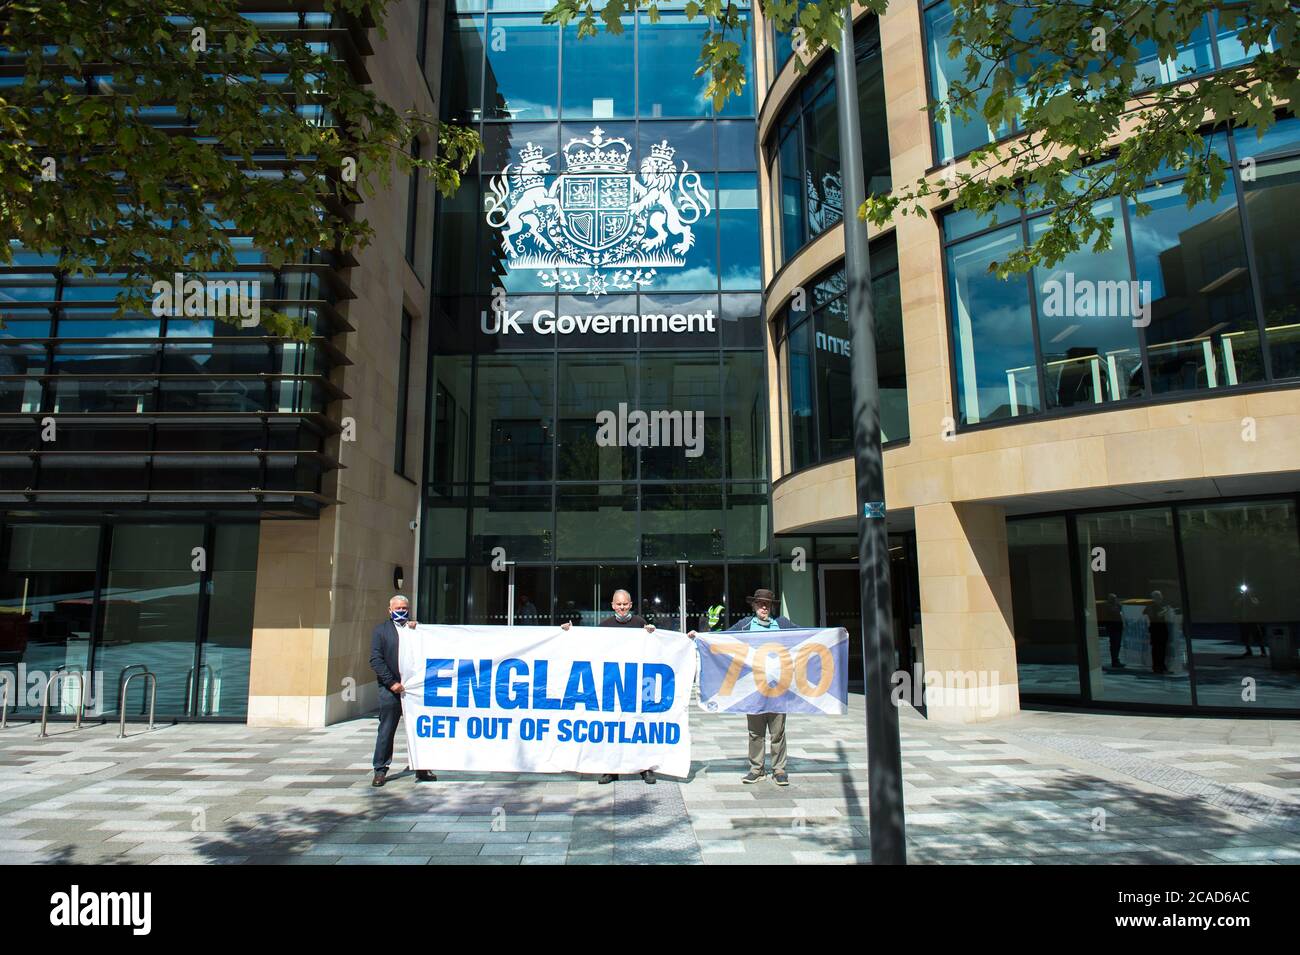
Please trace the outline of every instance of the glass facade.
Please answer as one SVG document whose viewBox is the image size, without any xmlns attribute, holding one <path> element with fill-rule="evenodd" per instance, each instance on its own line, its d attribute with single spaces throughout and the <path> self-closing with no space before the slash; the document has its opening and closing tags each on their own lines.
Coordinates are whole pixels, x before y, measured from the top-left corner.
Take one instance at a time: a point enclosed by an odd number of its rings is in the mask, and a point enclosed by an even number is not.
<svg viewBox="0 0 1300 955">
<path fill-rule="evenodd" d="M 0 532 L 0 678 L 15 689 L 10 712 L 29 717 L 39 714 L 46 680 L 58 669 L 95 675 L 87 683 L 87 712 L 111 718 L 118 716 L 123 680 L 142 666 L 156 675 L 158 718 L 246 718 L 258 541 L 257 523 L 63 523 L 52 516 L 4 524 Z M 51 717 L 74 715 L 78 691 L 74 680 L 50 696 Z M 143 679 L 134 679 L 127 702 L 131 715 L 147 713 L 149 694 Z"/>
<path fill-rule="evenodd" d="M 1259 47 L 1245 48 L 1234 30 L 1221 26 L 1216 13 L 1210 13 L 1202 26 L 1193 33 L 1172 60 L 1160 58 L 1152 41 L 1137 44 L 1139 58 L 1135 66 L 1139 88 L 1167 84 L 1246 62 L 1263 51 Z M 925 35 L 927 76 L 930 102 L 947 103 L 952 83 L 965 83 L 967 50 L 961 50 L 956 58 L 949 54 L 954 13 L 947 0 L 925 2 L 923 17 Z M 943 120 L 932 120 L 935 163 L 946 163 L 982 145 L 1019 132 L 1015 125 L 992 129 L 976 109 L 965 119 L 948 114 Z M 1016 22 L 1023 21 L 1026 33 L 1031 29 L 1029 15 L 1025 10 Z M 977 106 L 982 107 L 986 94 L 977 98 Z M 1274 48 L 1272 40 L 1264 49 Z"/>
<path fill-rule="evenodd" d="M 781 389 L 783 470 L 789 473 L 852 452 L 851 357 L 844 272 L 840 264 L 814 280 L 802 310 L 786 305 L 777 318 L 777 351 Z M 892 235 L 872 242 L 871 259 L 880 407 L 881 441 L 885 445 L 906 441 L 909 435 L 906 380 L 897 256 Z"/>
<path fill-rule="evenodd" d="M 1007 521 L 1020 693 L 1143 707 L 1166 706 L 1245 711 L 1300 711 L 1300 595 L 1294 585 L 1295 566 L 1300 565 L 1300 531 L 1294 497 L 1138 508 L 1012 519 Z"/>
<path fill-rule="evenodd" d="M 716 114 L 693 74 L 705 26 L 671 7 L 653 25 L 645 15 L 627 19 L 624 34 L 577 40 L 575 31 L 541 25 L 542 5 L 503 4 L 480 11 L 458 7 L 449 14 L 447 78 L 482 77 L 447 99 L 449 114 L 478 124 L 486 146 L 478 169 L 457 196 L 442 203 L 436 234 L 420 618 L 440 622 L 503 623 L 513 578 L 516 623 L 596 621 L 606 616 L 613 589 L 628 588 L 647 617 L 677 627 L 684 604 L 689 626 L 719 599 L 743 612 L 743 595 L 775 581 L 769 510 L 769 456 L 753 98 L 749 91 Z"/>
<path fill-rule="evenodd" d="M 347 396 L 331 381 L 331 370 L 347 361 L 329 339 L 351 328 L 336 307 L 351 296 L 334 255 L 321 249 L 278 267 L 249 235 L 231 237 L 237 272 L 188 274 L 170 296 L 156 294 L 148 283 L 135 289 L 145 307 L 118 312 L 117 295 L 127 290 L 121 274 L 99 272 L 86 275 L 60 272 L 56 255 L 37 253 L 8 238 L 14 262 L 0 269 L 0 508 L 118 503 L 269 509 L 314 517 L 325 503 L 321 476 L 335 465 L 324 444 L 339 428 L 326 417 L 327 405 Z M 262 29 L 284 36 L 307 35 L 308 47 L 343 64 L 359 38 L 347 18 L 338 12 L 281 10 L 243 13 Z M 247 312 L 248 299 L 300 321 L 311 331 L 309 341 L 272 337 L 261 326 L 245 327 L 212 316 L 234 314 L 236 289 Z M 178 134 L 195 134 L 195 118 L 158 106 L 149 115 Z M 316 125 L 330 127 L 335 121 L 320 103 L 296 107 Z M 259 152 L 259 163 L 274 165 L 275 156 Z M 15 74 L 0 80 L 0 86 L 22 82 Z M 86 79 L 112 84 L 107 76 Z"/>
<path fill-rule="evenodd" d="M 826 54 L 792 93 L 778 117 L 764 151 L 773 186 L 772 222 L 778 223 L 778 266 L 817 236 L 838 223 L 843 216 L 833 56 Z M 865 181 L 868 192 L 883 193 L 892 189 L 889 147 L 878 23 L 873 16 L 856 25 L 855 56 Z"/>
<path fill-rule="evenodd" d="M 329 408 L 348 397 L 334 381 L 336 369 L 349 363 L 334 337 L 354 330 L 340 308 L 354 296 L 346 281 L 347 263 L 328 250 L 313 250 L 279 265 L 247 235 L 230 236 L 237 267 L 229 273 L 188 273 L 162 293 L 149 281 L 134 289 L 143 306 L 119 310 L 117 296 L 128 289 L 122 274 L 60 272 L 57 256 L 37 253 L 8 238 L 14 261 L 0 270 L 0 679 L 13 683 L 18 715 L 36 715 L 45 677 L 59 668 L 94 673 L 88 687 L 94 714 L 115 717 L 122 678 L 145 666 L 157 676 L 158 718 L 246 717 L 259 524 L 263 517 L 313 519 L 332 501 L 324 487 L 338 460 L 327 447 L 341 429 Z M 241 13 L 277 41 L 298 41 L 363 75 L 364 27 L 342 13 L 318 10 L 262 10 Z M 178 135 L 196 135 L 200 117 L 165 105 L 147 108 L 150 119 Z M 273 336 L 256 322 L 265 309 L 297 319 L 310 331 L 306 340 Z M 317 128 L 336 124 L 324 104 L 288 105 Z M 50 700 L 55 719 L 74 712 L 75 681 Z M 131 712 L 143 712 L 148 693 L 140 679 L 131 684 Z M 259 176 L 276 176 L 276 155 L 258 151 Z M 396 223 L 396 241 L 411 236 L 418 197 L 412 189 L 405 237 Z M 89 76 L 86 84 L 112 86 L 113 76 Z M 12 69 L 0 87 L 22 82 Z M 13 53 L 0 53 L 0 61 L 13 68 Z"/>
<path fill-rule="evenodd" d="M 1151 212 L 1139 217 L 1135 205 L 1104 198 L 1093 211 L 1115 223 L 1110 248 L 1099 253 L 1084 247 L 1053 267 L 1036 267 L 1027 275 L 1001 280 L 988 272 L 988 265 L 1035 238 L 1045 227 L 1044 214 L 1024 219 L 1013 208 L 986 224 L 963 212 L 944 218 L 946 280 L 954 357 L 954 390 L 960 423 L 966 425 L 1071 410 L 1156 396 L 1259 385 L 1299 377 L 1296 260 L 1300 227 L 1279 212 L 1295 201 L 1300 157 L 1300 119 L 1284 118 L 1261 142 L 1251 133 L 1221 132 L 1209 137 L 1210 146 L 1231 162 L 1252 160 L 1252 177 L 1230 177 L 1218 199 L 1187 208 L 1177 176 L 1154 181 L 1138 198 Z"/>
</svg>

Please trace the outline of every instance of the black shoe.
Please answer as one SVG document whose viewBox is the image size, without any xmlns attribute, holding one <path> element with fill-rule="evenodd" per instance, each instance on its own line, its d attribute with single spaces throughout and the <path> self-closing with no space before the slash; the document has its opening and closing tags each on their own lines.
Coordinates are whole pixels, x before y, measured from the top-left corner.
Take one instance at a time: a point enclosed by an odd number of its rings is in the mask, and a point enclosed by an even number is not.
<svg viewBox="0 0 1300 955">
<path fill-rule="evenodd" d="M 617 779 L 617 775 L 607 773 L 600 776 L 599 781 L 598 779 L 599 784 L 608 784 L 613 782 Z"/>
<path fill-rule="evenodd" d="M 431 771 L 416 771 L 416 782 L 432 782 L 437 780 L 436 775 Z"/>
<path fill-rule="evenodd" d="M 772 775 L 777 786 L 789 786 L 789 780 L 788 775 L 784 772 L 776 772 Z"/>
<path fill-rule="evenodd" d="M 371 786 L 376 788 L 384 786 L 386 779 L 386 771 L 376 771 L 373 776 Z"/>
<path fill-rule="evenodd" d="M 641 777 L 646 784 L 655 784 L 657 780 L 653 770 L 646 770 L 641 772 Z"/>
<path fill-rule="evenodd" d="M 764 778 L 765 774 L 764 772 L 758 772 L 752 771 L 742 778 L 742 783 L 749 784 L 756 783 Z"/>
</svg>

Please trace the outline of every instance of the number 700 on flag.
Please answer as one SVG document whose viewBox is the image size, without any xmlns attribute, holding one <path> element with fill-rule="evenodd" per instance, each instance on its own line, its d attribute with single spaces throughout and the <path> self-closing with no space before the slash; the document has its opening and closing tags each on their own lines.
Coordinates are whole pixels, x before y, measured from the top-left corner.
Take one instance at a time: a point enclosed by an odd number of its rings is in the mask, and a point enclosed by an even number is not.
<svg viewBox="0 0 1300 955">
<path fill-rule="evenodd" d="M 812 630 L 782 630 L 779 634 L 744 632 L 701 634 L 696 641 L 700 652 L 700 706 L 709 711 L 843 713 L 846 693 L 847 633 L 842 627 Z"/>
</svg>

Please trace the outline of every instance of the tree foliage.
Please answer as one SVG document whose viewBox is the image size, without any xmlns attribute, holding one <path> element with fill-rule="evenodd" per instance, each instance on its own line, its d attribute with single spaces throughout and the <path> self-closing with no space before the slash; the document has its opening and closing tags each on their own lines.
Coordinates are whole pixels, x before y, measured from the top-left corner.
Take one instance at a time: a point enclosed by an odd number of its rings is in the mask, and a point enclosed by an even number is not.
<svg viewBox="0 0 1300 955">
<path fill-rule="evenodd" d="M 271 267 L 362 248 L 374 230 L 349 207 L 390 182 L 393 170 L 423 169 L 444 195 L 454 191 L 480 146 L 477 133 L 409 111 L 400 112 L 358 81 L 345 61 L 289 32 L 276 32 L 240 15 L 238 0 L 9 0 L 0 27 L 6 62 L 22 65 L 21 82 L 0 88 L 0 262 L 13 263 L 13 246 L 55 260 L 67 274 L 114 273 L 130 289 L 177 272 L 230 272 L 237 266 L 233 236 L 249 237 Z M 382 29 L 389 0 L 326 0 L 324 10 Z M 263 311 L 263 325 L 278 334 L 305 334 L 289 318 Z M 413 159 L 410 141 L 420 135 L 438 144 L 434 158 Z M 117 298 L 123 309 L 140 305 L 139 293 L 125 291 Z"/>
<path fill-rule="evenodd" d="M 1160 170 L 1186 173 L 1182 188 L 1189 205 L 1217 198 L 1231 172 L 1227 162 L 1208 147 L 1207 130 L 1233 125 L 1263 135 L 1300 92 L 1300 5 L 1293 0 L 1062 0 L 949 0 L 954 13 L 947 56 L 962 63 L 964 75 L 950 84 L 945 100 L 926 105 L 935 119 L 977 117 L 1001 135 L 942 169 L 884 195 L 869 197 L 858 213 L 880 227 L 903 215 L 925 215 L 937 203 L 994 217 L 1000 207 L 1050 211 L 1048 226 L 1027 246 L 990 265 L 1000 275 L 1025 271 L 1037 263 L 1051 265 L 1086 244 L 1099 250 L 1109 246 L 1114 219 L 1094 213 L 1095 200 L 1111 195 L 1134 201 L 1139 215 L 1148 211 L 1136 196 Z M 802 71 L 825 47 L 837 48 L 846 4 L 837 0 L 756 0 L 765 18 L 794 41 L 796 69 Z M 710 76 L 709 92 L 717 106 L 740 90 L 747 79 L 739 47 L 715 38 L 743 30 L 745 9 L 727 0 L 688 4 L 687 15 L 711 18 L 696 75 Z M 1175 64 L 1210 14 L 1216 14 L 1219 32 L 1234 31 L 1251 58 L 1208 75 L 1193 76 L 1189 67 L 1159 77 L 1156 60 Z M 578 21 L 580 35 L 595 32 L 597 16 L 615 33 L 621 16 L 639 6 L 658 16 L 654 0 L 609 0 L 598 10 L 592 0 L 559 0 L 547 16 L 558 22 Z M 883 14 L 889 0 L 871 0 L 863 6 Z"/>
</svg>

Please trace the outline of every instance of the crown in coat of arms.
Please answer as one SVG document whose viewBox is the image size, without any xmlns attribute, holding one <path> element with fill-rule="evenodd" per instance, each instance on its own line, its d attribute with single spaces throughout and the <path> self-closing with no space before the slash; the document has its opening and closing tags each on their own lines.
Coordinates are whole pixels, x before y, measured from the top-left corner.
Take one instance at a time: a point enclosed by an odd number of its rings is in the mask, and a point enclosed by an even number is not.
<svg viewBox="0 0 1300 955">
<path fill-rule="evenodd" d="M 591 138 L 574 138 L 563 149 L 565 165 L 568 172 L 577 173 L 609 172 L 616 173 L 626 172 L 631 157 L 631 148 L 627 141 L 620 137 L 605 139 L 601 127 L 594 127 Z"/>
<path fill-rule="evenodd" d="M 671 164 L 675 155 L 675 148 L 669 145 L 666 139 L 657 144 L 653 145 L 651 149 L 652 158 L 662 160 L 667 163 Z"/>
<path fill-rule="evenodd" d="M 524 148 L 520 151 L 519 156 L 521 163 L 528 163 L 537 160 L 544 159 L 544 149 L 538 145 L 528 142 Z"/>
<path fill-rule="evenodd" d="M 837 208 L 842 207 L 843 194 L 842 187 L 842 183 L 839 176 L 834 174 L 828 173 L 823 178 L 823 187 L 827 203 Z"/>
</svg>

